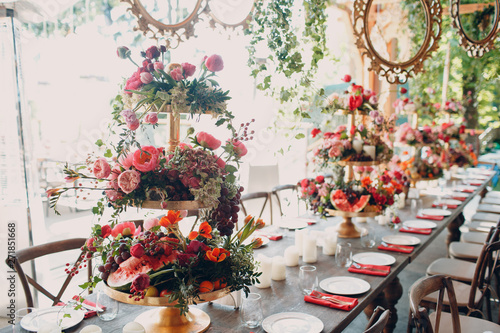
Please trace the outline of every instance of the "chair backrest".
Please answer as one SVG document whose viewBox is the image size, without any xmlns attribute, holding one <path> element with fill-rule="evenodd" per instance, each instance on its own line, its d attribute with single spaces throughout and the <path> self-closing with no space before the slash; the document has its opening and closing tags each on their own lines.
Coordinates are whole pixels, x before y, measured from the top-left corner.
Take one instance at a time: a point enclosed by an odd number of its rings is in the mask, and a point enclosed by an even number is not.
<svg viewBox="0 0 500 333">
<path fill-rule="evenodd" d="M 461 333 L 458 308 L 451 278 L 443 275 L 434 275 L 436 276 L 424 277 L 418 280 L 411 286 L 409 295 L 410 299 L 410 311 L 411 319 L 414 323 L 418 333 L 439 333 L 439 327 L 443 305 L 444 294 L 446 291 L 449 301 L 449 306 L 451 314 L 453 333 Z M 436 315 L 434 329 L 427 310 L 419 305 L 424 297 L 436 291 L 439 291 L 436 307 Z"/>
<path fill-rule="evenodd" d="M 483 247 L 476 263 L 476 267 L 471 286 L 471 291 L 468 302 L 468 307 L 470 312 L 479 312 L 478 305 L 482 303 L 482 298 L 475 303 L 477 289 L 481 291 L 483 295 L 487 294 L 485 292 L 491 284 L 492 275 L 498 261 L 500 251 L 500 228 L 492 228 L 488 234 L 487 239 Z"/>
<path fill-rule="evenodd" d="M 269 221 L 271 225 L 272 223 L 272 203 L 270 199 L 271 199 L 271 192 L 255 192 L 251 193 L 248 193 L 241 196 L 240 200 L 240 204 L 244 215 L 247 216 L 248 214 L 247 210 L 244 204 L 244 202 L 252 200 L 261 199 L 262 203 L 263 202 L 259 215 L 253 214 L 254 215 L 259 218 L 263 216 L 262 215 L 267 204 L 269 202 L 271 220 Z"/>
<path fill-rule="evenodd" d="M 292 200 L 295 202 L 289 202 L 288 205 L 293 204 L 297 204 L 297 216 L 299 213 L 299 205 L 298 188 L 297 184 L 288 184 L 284 185 L 280 185 L 273 187 L 271 191 L 272 195 L 276 198 L 279 210 L 280 216 L 284 216 L 283 206 L 286 200 Z M 286 196 L 287 195 L 281 195 L 283 191 L 287 191 L 290 195 Z"/>
<path fill-rule="evenodd" d="M 390 311 L 388 310 L 384 310 L 381 306 L 377 306 L 370 319 L 364 332 L 362 333 L 382 333 L 390 317 Z"/>
<path fill-rule="evenodd" d="M 24 289 L 27 305 L 29 307 L 33 307 L 34 303 L 29 284 L 53 301 L 52 305 L 56 305 L 61 299 L 72 278 L 72 274 L 68 274 L 67 277 L 58 293 L 55 296 L 44 288 L 31 277 L 25 273 L 21 265 L 26 262 L 30 261 L 43 256 L 81 248 L 87 240 L 86 238 L 72 238 L 48 243 L 27 248 L 16 251 L 14 255 L 7 258 L 6 261 L 7 265 L 16 271 Z M 88 271 L 88 279 L 90 280 L 92 272 L 92 263 L 90 258 L 87 263 Z M 81 252 L 75 262 L 81 262 L 83 254 Z"/>
</svg>

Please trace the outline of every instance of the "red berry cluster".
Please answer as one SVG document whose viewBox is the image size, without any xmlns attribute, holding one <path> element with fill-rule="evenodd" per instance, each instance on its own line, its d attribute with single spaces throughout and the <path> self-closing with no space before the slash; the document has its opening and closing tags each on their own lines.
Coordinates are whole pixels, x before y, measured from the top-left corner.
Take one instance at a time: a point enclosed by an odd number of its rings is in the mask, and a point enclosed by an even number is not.
<svg viewBox="0 0 500 333">
<path fill-rule="evenodd" d="M 241 123 L 240 128 L 238 132 L 234 134 L 234 139 L 241 141 L 241 142 L 246 141 L 253 140 L 253 134 L 256 132 L 253 130 L 249 132 L 249 127 L 251 124 L 251 123 L 255 122 L 255 119 L 253 119 L 249 122 L 245 123 Z M 242 134 L 241 135 L 239 134 L 242 130 Z"/>
</svg>

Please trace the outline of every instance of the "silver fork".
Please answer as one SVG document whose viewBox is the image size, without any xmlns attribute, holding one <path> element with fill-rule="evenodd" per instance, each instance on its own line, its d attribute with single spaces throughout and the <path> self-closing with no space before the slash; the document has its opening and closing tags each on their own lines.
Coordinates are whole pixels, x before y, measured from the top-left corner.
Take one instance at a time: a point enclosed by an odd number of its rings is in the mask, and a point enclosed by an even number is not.
<svg viewBox="0 0 500 333">
<path fill-rule="evenodd" d="M 371 267 L 366 267 L 362 266 L 355 262 L 352 264 L 355 268 L 359 269 L 373 271 L 385 273 L 388 273 L 388 271 L 386 270 L 379 269 Z"/>
<path fill-rule="evenodd" d="M 409 249 L 405 247 L 392 244 L 388 244 L 388 243 L 382 241 L 381 244 L 382 246 L 386 247 L 390 247 L 398 249 L 407 250 Z"/>
<path fill-rule="evenodd" d="M 342 301 L 332 297 L 322 295 L 322 294 L 315 290 L 313 290 L 311 294 L 312 294 L 311 297 L 318 299 L 322 299 L 327 301 L 341 305 L 348 305 L 352 304 L 350 302 Z"/>
</svg>

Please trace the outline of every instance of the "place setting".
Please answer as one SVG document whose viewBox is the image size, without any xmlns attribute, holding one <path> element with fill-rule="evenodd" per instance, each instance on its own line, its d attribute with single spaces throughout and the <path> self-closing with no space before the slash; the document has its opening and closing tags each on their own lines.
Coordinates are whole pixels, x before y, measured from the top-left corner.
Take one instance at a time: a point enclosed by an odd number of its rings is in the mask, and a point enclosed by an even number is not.
<svg viewBox="0 0 500 333">
<path fill-rule="evenodd" d="M 456 209 L 462 202 L 462 201 L 454 199 L 443 198 L 439 198 L 439 199 L 433 202 L 432 206 L 433 208 L 452 209 Z"/>
<path fill-rule="evenodd" d="M 437 224 L 431 221 L 423 220 L 407 220 L 402 223 L 402 227 L 399 230 L 399 232 L 411 233 L 427 235 L 431 234 L 433 229 L 437 227 Z"/>
<path fill-rule="evenodd" d="M 451 216 L 452 212 L 446 209 L 438 208 L 427 208 L 425 209 L 419 210 L 419 211 L 416 216 L 419 219 L 423 219 L 440 221 L 444 219 L 444 217 Z"/>
<path fill-rule="evenodd" d="M 405 235 L 387 235 L 381 238 L 381 243 L 378 247 L 379 250 L 384 250 L 388 251 L 399 252 L 408 254 L 413 252 L 415 246 L 421 243 L 419 238 L 413 236 Z"/>
<path fill-rule="evenodd" d="M 392 256 L 387 254 L 375 252 L 364 252 L 353 255 L 352 259 L 352 263 L 348 270 L 349 272 L 370 275 L 381 276 L 386 277 L 390 272 L 390 266 L 396 262 L 396 259 Z"/>
</svg>

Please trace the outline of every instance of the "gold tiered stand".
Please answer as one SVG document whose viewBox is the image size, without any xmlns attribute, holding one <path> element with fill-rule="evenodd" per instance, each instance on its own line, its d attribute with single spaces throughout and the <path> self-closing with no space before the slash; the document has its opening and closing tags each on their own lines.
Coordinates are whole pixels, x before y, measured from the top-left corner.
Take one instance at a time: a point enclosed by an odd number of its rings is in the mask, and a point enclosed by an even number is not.
<svg viewBox="0 0 500 333">
<path fill-rule="evenodd" d="M 146 333 L 192 333 L 205 332 L 210 326 L 210 318 L 208 314 L 201 310 L 196 308 L 190 308 L 186 315 L 181 315 L 179 309 L 175 307 L 176 303 L 170 303 L 167 297 L 146 297 L 137 301 L 129 297 L 131 295 L 113 289 L 104 284 L 104 292 L 111 298 L 123 303 L 145 306 L 153 306 L 157 308 L 145 312 L 136 317 L 135 321 L 142 325 L 145 329 Z M 200 294 L 200 300 L 195 301 L 198 304 L 213 301 L 223 297 L 229 294 L 229 288 L 227 287 L 222 289 L 207 293 Z"/>
<path fill-rule="evenodd" d="M 333 216 L 339 216 L 343 217 L 343 221 L 338 225 L 337 229 L 338 237 L 343 238 L 359 238 L 361 234 L 352 220 L 353 217 L 374 217 L 381 214 L 378 212 L 349 212 L 332 209 L 326 209 L 327 213 Z M 349 161 L 343 160 L 334 163 L 346 168 L 345 178 L 347 182 L 354 180 L 354 174 L 353 167 L 358 166 L 358 167 L 375 166 L 382 163 L 379 161 Z M 349 136 L 352 141 L 352 137 L 349 131 L 354 124 L 355 127 L 355 118 L 356 114 L 353 112 L 348 112 L 342 111 L 342 113 L 348 116 L 348 123 L 347 128 L 349 132 Z M 363 120 L 362 119 L 363 124 L 365 123 L 364 119 L 367 113 L 363 112 L 358 112 L 358 115 L 362 116 Z"/>
</svg>

